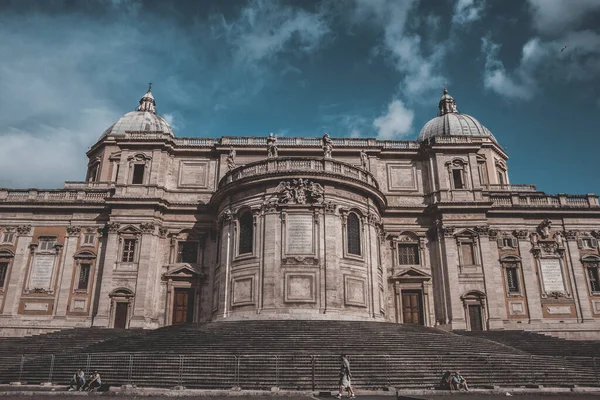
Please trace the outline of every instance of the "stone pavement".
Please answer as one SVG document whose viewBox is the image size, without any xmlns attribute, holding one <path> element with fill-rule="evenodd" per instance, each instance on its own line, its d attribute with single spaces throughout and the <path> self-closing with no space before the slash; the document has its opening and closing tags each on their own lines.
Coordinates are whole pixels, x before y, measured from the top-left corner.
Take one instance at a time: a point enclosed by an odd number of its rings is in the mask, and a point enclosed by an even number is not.
<svg viewBox="0 0 600 400">
<path fill-rule="evenodd" d="M 275 400 L 279 399 L 290 400 L 334 400 L 335 392 L 323 392 L 319 393 L 291 391 L 269 392 L 262 391 L 186 390 L 145 389 L 132 388 L 124 389 L 113 387 L 107 392 L 88 393 L 82 392 L 67 392 L 65 386 L 38 386 L 30 385 L 18 386 L 0 385 L 0 399 L 5 400 L 17 399 L 22 400 L 32 400 L 47 397 L 58 400 L 84 396 L 118 397 L 123 400 L 132 400 L 146 397 L 159 398 L 167 398 L 182 397 L 192 400 L 227 400 L 233 398 L 241 400 Z M 357 400 L 427 400 L 439 398 L 450 398 L 454 400 L 493 399 L 508 398 L 522 400 L 544 399 L 559 400 L 564 398 L 582 400 L 600 399 L 600 388 L 545 388 L 535 389 L 513 388 L 492 389 L 475 389 L 470 392 L 456 392 L 425 390 L 406 390 L 395 392 L 364 392 L 358 391 Z"/>
</svg>

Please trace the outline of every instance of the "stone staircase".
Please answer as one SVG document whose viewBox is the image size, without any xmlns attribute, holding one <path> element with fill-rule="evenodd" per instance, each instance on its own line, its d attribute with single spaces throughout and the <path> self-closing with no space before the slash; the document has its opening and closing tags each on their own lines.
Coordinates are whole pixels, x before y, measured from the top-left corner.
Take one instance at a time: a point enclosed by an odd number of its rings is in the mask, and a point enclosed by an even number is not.
<svg viewBox="0 0 600 400">
<path fill-rule="evenodd" d="M 426 327 L 385 323 L 346 321 L 229 321 L 167 327 L 151 331 L 112 334 L 113 330 L 106 330 L 104 340 L 91 340 L 84 346 L 82 337 L 86 337 L 85 330 L 68 335 L 66 331 L 24 339 L 19 342 L 0 338 L 0 384 L 14 381 L 67 383 L 75 369 L 98 370 L 105 381 L 113 385 L 134 384 L 141 386 L 228 389 L 234 387 L 245 389 L 269 389 L 273 387 L 292 390 L 336 390 L 339 369 L 339 354 L 343 352 L 350 354 L 355 386 L 359 389 L 406 388 L 432 388 L 436 386 L 444 370 L 460 370 L 473 387 L 538 385 L 555 386 L 567 383 L 588 386 L 598 385 L 598 375 L 592 359 L 582 362 L 540 355 L 531 355 L 520 349 L 482 337 L 460 335 Z M 44 340 L 47 346 L 53 344 L 55 351 L 38 351 L 47 348 L 37 344 L 36 340 Z M 16 356 L 16 348 L 23 350 L 33 349 L 24 357 Z M 90 338 L 98 333 L 89 328 Z"/>
<path fill-rule="evenodd" d="M 516 330 L 502 330 L 500 331 L 456 331 L 455 333 L 465 336 L 489 340 L 515 348 L 530 354 L 565 357 L 600 357 L 600 341 L 590 340 L 569 340 L 545 335 L 533 332 Z"/>
</svg>

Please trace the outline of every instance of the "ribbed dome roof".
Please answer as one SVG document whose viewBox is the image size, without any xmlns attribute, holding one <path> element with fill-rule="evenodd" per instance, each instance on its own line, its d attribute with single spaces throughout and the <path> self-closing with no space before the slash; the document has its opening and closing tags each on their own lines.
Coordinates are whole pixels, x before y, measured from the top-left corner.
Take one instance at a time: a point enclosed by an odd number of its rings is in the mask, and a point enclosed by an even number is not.
<svg viewBox="0 0 600 400">
<path fill-rule="evenodd" d="M 421 142 L 432 137 L 441 136 L 461 136 L 484 137 L 488 137 L 495 141 L 496 140 L 492 133 L 475 118 L 466 114 L 458 113 L 455 100 L 448 93 L 447 89 L 444 89 L 444 94 L 440 100 L 439 105 L 439 116 L 427 122 L 421 130 L 417 140 Z"/>
<path fill-rule="evenodd" d="M 101 138 L 111 135 L 125 135 L 126 132 L 163 133 L 167 133 L 174 137 L 173 130 L 167 122 L 155 112 L 155 101 L 150 88 L 148 90 L 140 100 L 140 104 L 135 111 L 130 112 L 126 114 L 109 127 L 101 136 Z"/>
</svg>

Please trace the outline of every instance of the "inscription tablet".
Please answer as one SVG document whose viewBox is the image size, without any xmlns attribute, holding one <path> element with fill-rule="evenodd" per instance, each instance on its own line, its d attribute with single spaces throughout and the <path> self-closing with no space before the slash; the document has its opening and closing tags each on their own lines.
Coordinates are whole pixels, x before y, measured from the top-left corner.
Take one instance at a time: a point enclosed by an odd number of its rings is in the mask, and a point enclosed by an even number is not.
<svg viewBox="0 0 600 400">
<path fill-rule="evenodd" d="M 314 254 L 314 223 L 311 215 L 288 215 L 286 222 L 287 229 L 286 242 L 286 254 Z"/>
</svg>

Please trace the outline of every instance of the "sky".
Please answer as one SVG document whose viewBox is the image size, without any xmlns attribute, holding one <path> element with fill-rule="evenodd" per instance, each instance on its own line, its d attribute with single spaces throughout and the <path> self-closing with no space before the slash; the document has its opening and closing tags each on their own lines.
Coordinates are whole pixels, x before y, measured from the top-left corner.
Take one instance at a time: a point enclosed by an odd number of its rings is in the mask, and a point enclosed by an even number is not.
<svg viewBox="0 0 600 400">
<path fill-rule="evenodd" d="M 600 0 L 208 0 L 198 1 L 186 0 L 0 0 L 0 188 L 61 188 L 64 181 L 84 180 L 87 162 L 85 151 L 98 140 L 103 131 L 121 116 L 135 108 L 151 81 L 158 112 L 171 124 L 177 137 L 264 136 L 272 132 L 280 136 L 292 136 L 373 137 L 396 140 L 416 140 L 422 126 L 438 113 L 437 104 L 445 85 L 455 99 L 460 112 L 473 116 L 490 129 L 510 157 L 508 163 L 510 183 L 533 183 L 545 193 L 600 193 L 600 175 L 597 156 L 600 143 Z"/>
</svg>

